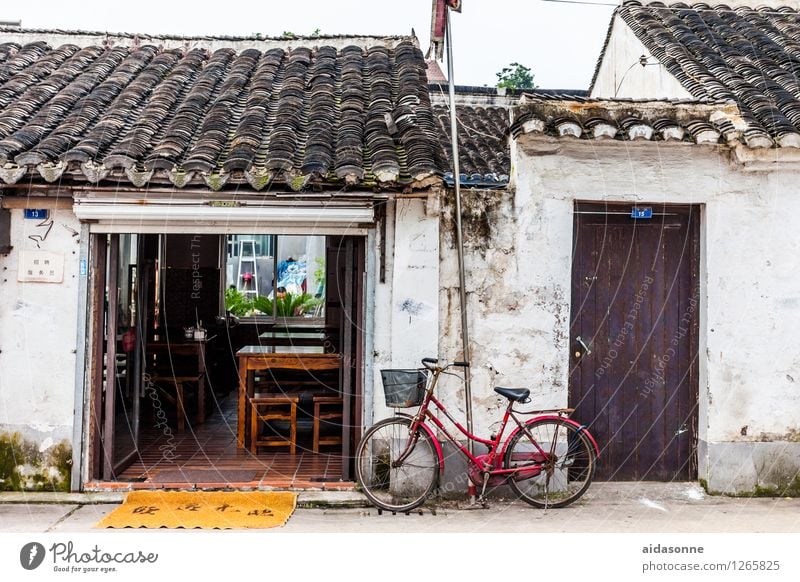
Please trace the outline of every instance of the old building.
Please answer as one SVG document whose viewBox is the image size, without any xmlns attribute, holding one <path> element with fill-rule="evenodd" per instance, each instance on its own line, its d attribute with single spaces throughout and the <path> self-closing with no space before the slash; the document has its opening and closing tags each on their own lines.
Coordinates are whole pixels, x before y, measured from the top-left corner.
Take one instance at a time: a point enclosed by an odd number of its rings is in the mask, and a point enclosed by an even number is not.
<svg viewBox="0 0 800 582">
<path fill-rule="evenodd" d="M 99 482 L 182 482 L 181 475 L 156 474 L 202 456 L 191 482 L 261 482 L 302 487 L 350 479 L 349 457 L 363 427 L 374 419 L 374 370 L 381 366 L 409 366 L 437 350 L 438 330 L 427 317 L 438 301 L 438 206 L 443 170 L 436 123 L 429 100 L 424 60 L 414 38 L 338 37 L 299 39 L 174 38 L 5 29 L 0 32 L 0 176 L 4 237 L 0 299 L 0 425 L 8 466 L 3 468 L 3 487 L 93 487 Z M 271 412 L 285 417 L 297 438 L 261 439 L 266 428 L 252 423 L 248 394 L 274 391 L 288 384 L 306 389 Z M 294 360 L 264 365 L 285 348 L 295 353 Z M 239 380 L 236 367 L 262 366 Z M 268 426 L 287 438 L 290 430 L 279 423 Z M 275 452 L 286 462 L 263 462 Z"/>
<path fill-rule="evenodd" d="M 494 216 L 485 265 L 472 276 L 492 278 L 476 308 L 484 325 L 509 310 L 526 313 L 527 326 L 504 337 L 511 346 L 526 338 L 530 348 L 513 351 L 513 359 L 499 352 L 497 370 L 518 369 L 521 361 L 532 377 L 545 378 L 539 389 L 558 403 L 574 405 L 606 448 L 600 477 L 630 479 L 699 479 L 715 492 L 789 491 L 797 486 L 800 457 L 797 441 L 800 404 L 795 390 L 799 353 L 783 339 L 800 323 L 797 298 L 798 241 L 791 224 L 797 197 L 799 129 L 795 36 L 799 16 L 794 7 L 751 8 L 743 3 L 716 6 L 627 2 L 616 10 L 587 100 L 528 98 L 514 110 L 512 167 L 514 197 L 486 207 Z M 485 334 L 497 343 L 502 323 Z"/>
<path fill-rule="evenodd" d="M 156 475 L 176 466 L 217 469 L 217 481 L 308 487 L 352 478 L 348 459 L 362 429 L 386 414 L 379 369 L 414 367 L 422 356 L 458 357 L 461 344 L 448 107 L 442 73 L 428 69 L 413 38 L 195 39 L 3 30 L 0 40 L 0 269 L 0 430 L 25 457 L 11 477 L 32 487 L 70 478 L 73 490 L 124 480 L 124 486 L 170 486 Z M 790 342 L 799 321 L 796 286 L 798 244 L 792 230 L 800 156 L 795 8 L 626 3 L 617 8 L 589 91 L 500 92 L 485 88 L 459 88 L 457 101 L 475 424 L 479 433 L 493 430 L 503 403 L 493 386 L 530 386 L 536 407 L 573 406 L 602 444 L 598 479 L 699 479 L 715 492 L 783 491 L 798 483 L 797 351 Z M 300 456 L 281 451 L 268 471 L 262 459 L 273 450 L 252 444 L 238 393 L 284 382 L 335 388 L 331 424 L 345 428 L 314 445 L 312 419 L 298 424 Z M 203 322 L 206 411 L 197 407 L 198 382 L 187 379 L 187 415 L 181 428 L 158 371 L 162 343 L 185 344 L 183 332 Z M 337 365 L 304 378 L 256 369 L 249 384 L 236 378 L 242 346 L 279 347 L 286 342 L 311 354 L 337 354 Z M 453 381 L 439 393 L 450 408 L 464 412 L 464 391 Z M 281 308 L 280 287 L 305 299 Z M 214 451 L 215 458 L 187 464 L 200 451 Z M 117 390 L 107 390 L 110 369 Z"/>
</svg>

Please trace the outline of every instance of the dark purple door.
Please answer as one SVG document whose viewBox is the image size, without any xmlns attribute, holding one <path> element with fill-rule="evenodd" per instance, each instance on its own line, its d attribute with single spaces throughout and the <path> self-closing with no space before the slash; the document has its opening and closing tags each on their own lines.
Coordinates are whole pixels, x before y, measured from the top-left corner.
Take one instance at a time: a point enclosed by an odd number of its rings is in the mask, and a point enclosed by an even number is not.
<svg viewBox="0 0 800 582">
<path fill-rule="evenodd" d="M 633 205 L 576 204 L 574 236 L 570 352 L 570 406 L 577 409 L 573 417 L 589 425 L 602 450 L 596 478 L 603 480 L 658 480 L 693 479 L 696 475 L 696 446 L 698 379 L 697 365 L 699 306 L 699 208 L 645 204 Z M 646 218 L 632 218 L 633 209 Z"/>
</svg>

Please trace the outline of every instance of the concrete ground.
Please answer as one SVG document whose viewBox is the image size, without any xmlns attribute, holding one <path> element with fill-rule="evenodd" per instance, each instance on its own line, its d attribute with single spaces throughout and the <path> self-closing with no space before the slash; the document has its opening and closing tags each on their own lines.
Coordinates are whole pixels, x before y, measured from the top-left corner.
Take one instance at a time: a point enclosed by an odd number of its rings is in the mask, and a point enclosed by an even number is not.
<svg viewBox="0 0 800 582">
<path fill-rule="evenodd" d="M 410 515 L 381 514 L 374 508 L 368 507 L 360 494 L 352 492 L 300 492 L 297 509 L 285 527 L 265 531 L 271 533 L 339 533 L 396 532 L 400 533 L 471 532 L 491 533 L 498 532 L 562 532 L 579 533 L 602 532 L 669 532 L 706 533 L 729 532 L 756 533 L 800 533 L 800 499 L 780 498 L 738 498 L 707 496 L 696 483 L 594 483 L 583 498 L 568 508 L 543 511 L 515 501 L 492 500 L 489 509 L 468 510 L 452 502 L 445 502 Z M 96 531 L 93 525 L 117 506 L 124 496 L 117 494 L 64 494 L 60 495 L 5 493 L 0 495 L 0 533 L 44 532 L 63 533 Z M 105 531 L 142 531 L 126 529 Z"/>
</svg>

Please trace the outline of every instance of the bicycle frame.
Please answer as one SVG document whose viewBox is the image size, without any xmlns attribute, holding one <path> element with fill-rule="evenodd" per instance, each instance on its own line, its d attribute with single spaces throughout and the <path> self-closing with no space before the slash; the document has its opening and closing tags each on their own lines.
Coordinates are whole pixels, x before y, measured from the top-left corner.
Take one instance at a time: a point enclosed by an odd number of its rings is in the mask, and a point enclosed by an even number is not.
<svg viewBox="0 0 800 582">
<path fill-rule="evenodd" d="M 527 430 L 526 425 L 539 420 L 558 418 L 575 425 L 588 436 L 599 457 L 599 448 L 591 434 L 580 425 L 564 416 L 562 410 L 533 411 L 525 414 L 538 414 L 523 424 L 514 414 L 513 401 L 509 401 L 503 417 L 501 427 L 493 439 L 485 439 L 471 433 L 457 421 L 433 394 L 442 370 L 437 368 L 432 374 L 423 402 L 416 414 L 412 418 L 411 430 L 412 434 L 418 429 L 425 431 L 438 444 L 432 429 L 424 421 L 428 418 L 460 452 L 483 474 L 488 473 L 489 476 L 504 479 L 518 473 L 531 473 L 532 466 L 525 466 L 508 469 L 500 468 L 497 461 L 503 459 L 508 443 L 517 432 L 524 431 L 536 449 L 543 461 L 549 458 L 551 454 L 544 450 L 536 440 Z M 484 455 L 474 455 L 449 432 L 444 424 L 430 409 L 431 403 L 468 439 L 486 446 L 490 451 Z M 512 430 L 507 439 L 503 438 L 510 418 L 518 425 Z M 436 451 L 439 456 L 440 475 L 444 468 L 444 460 L 441 446 L 437 446 Z M 400 456 L 396 462 L 401 463 L 411 451 L 414 443 L 410 441 L 408 447 Z M 558 414 L 542 414 L 554 411 Z"/>
</svg>

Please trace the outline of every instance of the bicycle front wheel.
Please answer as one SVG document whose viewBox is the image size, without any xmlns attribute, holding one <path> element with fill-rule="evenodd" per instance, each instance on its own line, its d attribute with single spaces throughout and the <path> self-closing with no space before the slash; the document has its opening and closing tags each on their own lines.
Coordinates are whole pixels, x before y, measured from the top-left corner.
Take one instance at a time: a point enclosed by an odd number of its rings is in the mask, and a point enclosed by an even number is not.
<svg viewBox="0 0 800 582">
<path fill-rule="evenodd" d="M 507 448 L 504 459 L 504 468 L 517 470 L 508 480 L 509 484 L 522 499 L 533 506 L 542 508 L 566 506 L 580 498 L 588 488 L 594 475 L 596 460 L 594 448 L 588 438 L 579 428 L 563 419 L 544 419 L 525 424 L 527 431 L 521 430 L 514 435 Z"/>
<path fill-rule="evenodd" d="M 411 418 L 395 417 L 378 422 L 366 432 L 356 450 L 356 478 L 363 492 L 374 505 L 389 511 L 408 511 L 422 504 L 432 493 L 437 485 L 440 463 L 436 450 L 429 436 L 422 430 L 411 433 Z"/>
</svg>

